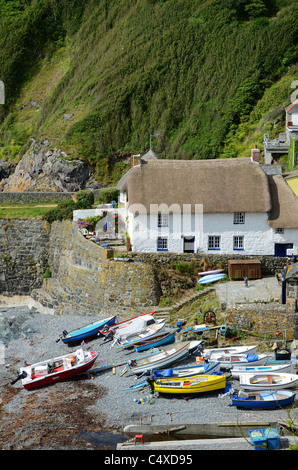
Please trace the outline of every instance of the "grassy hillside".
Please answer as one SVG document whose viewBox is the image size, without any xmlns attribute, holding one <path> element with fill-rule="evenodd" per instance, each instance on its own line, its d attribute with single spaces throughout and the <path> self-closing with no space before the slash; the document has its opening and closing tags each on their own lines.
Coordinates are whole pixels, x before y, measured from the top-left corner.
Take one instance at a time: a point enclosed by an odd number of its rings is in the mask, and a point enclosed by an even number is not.
<svg viewBox="0 0 298 470">
<path fill-rule="evenodd" d="M 0 157 L 19 159 L 31 138 L 50 138 L 54 144 L 81 158 L 90 165 L 99 182 L 106 184 L 114 183 L 125 169 L 125 159 L 129 154 L 148 151 L 151 134 L 153 149 L 163 158 L 197 159 L 248 155 L 250 146 L 262 142 L 263 133 L 277 133 L 284 123 L 284 107 L 290 102 L 291 82 L 298 78 L 297 65 L 298 9 L 296 0 L 85 0 L 28 0 L 8 1 L 0 0 L 0 78 L 6 85 L 6 105 L 0 107 Z M 66 123 L 64 114 L 74 114 Z"/>
</svg>

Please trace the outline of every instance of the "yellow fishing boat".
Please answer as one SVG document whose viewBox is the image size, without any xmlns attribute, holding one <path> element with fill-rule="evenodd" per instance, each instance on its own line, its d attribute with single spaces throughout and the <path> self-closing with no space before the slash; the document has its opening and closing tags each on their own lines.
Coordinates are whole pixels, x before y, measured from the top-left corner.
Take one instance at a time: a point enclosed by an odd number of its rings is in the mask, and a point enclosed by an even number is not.
<svg viewBox="0 0 298 470">
<path fill-rule="evenodd" d="M 195 393 L 200 393 L 212 391 L 225 388 L 226 384 L 226 375 L 207 375 L 203 374 L 199 375 L 190 377 L 185 377 L 180 379 L 176 378 L 163 378 L 155 380 L 154 385 L 154 391 L 162 393 L 184 394 Z"/>
</svg>

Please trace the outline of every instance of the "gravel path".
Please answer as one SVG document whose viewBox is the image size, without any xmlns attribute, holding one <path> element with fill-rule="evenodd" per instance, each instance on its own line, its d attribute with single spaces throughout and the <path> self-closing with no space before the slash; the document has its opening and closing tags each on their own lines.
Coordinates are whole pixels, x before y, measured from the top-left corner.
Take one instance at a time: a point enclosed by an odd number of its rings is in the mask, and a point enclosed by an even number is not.
<svg viewBox="0 0 298 470">
<path fill-rule="evenodd" d="M 26 363 L 33 363 L 73 351 L 77 347 L 68 347 L 60 341 L 56 341 L 63 330 L 71 330 L 96 320 L 95 316 L 55 316 L 41 314 L 26 307 L 0 308 L 0 337 L 2 349 L 2 360 L 0 366 L 1 408 L 1 449 L 114 449 L 117 443 L 125 440 L 120 431 L 128 424 L 164 424 L 168 426 L 197 423 L 253 423 L 281 421 L 289 419 L 285 410 L 263 411 L 242 411 L 230 406 L 230 397 L 218 398 L 218 392 L 189 398 L 164 396 L 155 397 L 154 403 L 145 402 L 139 405 L 136 400 L 150 395 L 148 389 L 143 393 L 139 390 L 122 390 L 138 382 L 135 377 L 128 372 L 121 377 L 123 366 L 117 367 L 114 375 L 111 369 L 103 372 L 80 376 L 74 379 L 31 391 L 26 391 L 19 380 L 13 387 L 10 383 L 16 376 L 18 368 Z M 93 368 L 131 359 L 139 354 L 111 348 L 111 342 L 105 342 L 100 338 L 89 342 L 86 348 L 100 353 Z M 195 363 L 195 357 L 190 357 L 184 363 Z M 230 383 L 237 389 L 237 380 L 233 379 Z"/>
</svg>

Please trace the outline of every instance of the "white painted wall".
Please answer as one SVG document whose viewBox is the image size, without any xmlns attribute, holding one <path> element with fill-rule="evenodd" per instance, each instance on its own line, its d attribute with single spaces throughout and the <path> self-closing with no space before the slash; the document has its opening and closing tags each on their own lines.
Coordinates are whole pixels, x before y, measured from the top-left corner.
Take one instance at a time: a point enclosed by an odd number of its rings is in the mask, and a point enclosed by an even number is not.
<svg viewBox="0 0 298 470">
<path fill-rule="evenodd" d="M 133 251 L 142 252 L 157 252 L 157 237 L 163 236 L 168 238 L 168 251 L 178 253 L 183 253 L 183 236 L 195 236 L 195 252 L 217 254 L 270 255 L 274 255 L 274 249 L 275 243 L 294 243 L 294 248 L 298 249 L 298 230 L 285 230 L 283 234 L 275 234 L 275 230 L 270 227 L 267 221 L 268 217 L 267 214 L 249 213 L 245 214 L 245 224 L 234 224 L 234 214 L 204 214 L 200 223 L 195 223 L 194 216 L 189 214 L 184 216 L 184 221 L 180 214 L 169 214 L 169 227 L 157 227 L 157 215 L 140 214 L 135 217 L 130 213 L 129 230 L 133 247 Z M 208 250 L 208 236 L 219 235 L 221 238 L 220 250 Z M 234 250 L 233 241 L 233 236 L 244 236 L 244 250 Z"/>
</svg>

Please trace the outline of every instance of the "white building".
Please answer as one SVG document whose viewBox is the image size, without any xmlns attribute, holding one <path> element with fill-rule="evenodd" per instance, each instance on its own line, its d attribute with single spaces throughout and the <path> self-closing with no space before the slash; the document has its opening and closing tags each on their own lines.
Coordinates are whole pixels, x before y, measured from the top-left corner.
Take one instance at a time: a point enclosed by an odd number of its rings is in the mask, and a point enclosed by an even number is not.
<svg viewBox="0 0 298 470">
<path fill-rule="evenodd" d="M 129 170 L 119 182 L 120 200 L 128 208 L 128 225 L 127 229 L 132 245 L 133 252 L 151 252 L 166 251 L 178 253 L 186 252 L 220 254 L 263 255 L 284 256 L 298 249 L 298 199 L 292 191 L 281 174 L 271 176 L 263 171 L 262 166 L 251 158 L 203 160 L 159 160 L 151 150 L 140 159 L 140 163 Z"/>
</svg>

